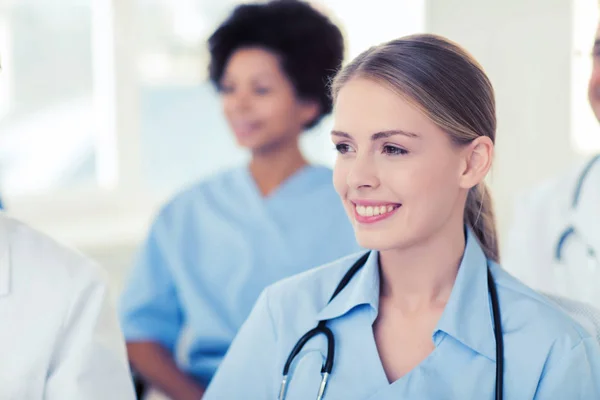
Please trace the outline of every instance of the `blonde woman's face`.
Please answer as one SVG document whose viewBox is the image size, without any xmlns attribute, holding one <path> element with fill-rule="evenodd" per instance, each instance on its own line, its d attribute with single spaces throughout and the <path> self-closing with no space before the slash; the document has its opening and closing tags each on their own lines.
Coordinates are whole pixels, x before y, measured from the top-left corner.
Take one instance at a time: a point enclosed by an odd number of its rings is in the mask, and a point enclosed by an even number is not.
<svg viewBox="0 0 600 400">
<path fill-rule="evenodd" d="M 380 84 L 364 78 L 354 78 L 344 85 L 339 92 L 335 103 L 332 139 L 339 153 L 334 167 L 334 185 L 354 226 L 357 239 L 361 246 L 372 249 L 385 250 L 406 247 L 426 239 L 451 222 L 462 223 L 465 200 L 468 189 L 475 185 L 464 178 L 471 146 L 457 146 L 452 143 L 450 137 L 410 102 Z"/>
</svg>

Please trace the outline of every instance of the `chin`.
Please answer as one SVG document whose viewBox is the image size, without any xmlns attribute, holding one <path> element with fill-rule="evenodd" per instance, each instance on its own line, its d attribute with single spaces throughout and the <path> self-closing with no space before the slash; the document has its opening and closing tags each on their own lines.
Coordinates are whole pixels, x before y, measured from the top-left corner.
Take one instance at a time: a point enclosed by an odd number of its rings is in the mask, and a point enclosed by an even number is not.
<svg viewBox="0 0 600 400">
<path fill-rule="evenodd" d="M 261 148 L 261 141 L 253 138 L 242 138 L 236 137 L 236 141 L 238 146 L 245 149 L 252 151 L 253 151 L 257 150 Z"/>
<path fill-rule="evenodd" d="M 403 241 L 399 239 L 396 235 L 391 235 L 381 231 L 377 232 L 365 232 L 355 231 L 357 243 L 363 248 L 368 249 L 380 251 L 384 251 L 402 247 Z"/>
<path fill-rule="evenodd" d="M 600 97 L 595 93 L 599 93 L 600 89 L 589 90 L 591 91 L 588 94 L 589 103 L 595 115 L 597 120 L 600 121 Z"/>
<path fill-rule="evenodd" d="M 275 140 L 258 140 L 251 143 L 247 143 L 242 146 L 254 154 L 270 154 L 279 151 L 283 146 L 283 142 Z"/>
<path fill-rule="evenodd" d="M 416 232 L 412 230 L 392 229 L 388 230 L 386 229 L 369 231 L 355 228 L 355 234 L 357 242 L 360 246 L 366 249 L 376 250 L 382 252 L 392 250 L 405 250 L 419 245 L 427 241 L 428 236 L 423 232 Z"/>
</svg>

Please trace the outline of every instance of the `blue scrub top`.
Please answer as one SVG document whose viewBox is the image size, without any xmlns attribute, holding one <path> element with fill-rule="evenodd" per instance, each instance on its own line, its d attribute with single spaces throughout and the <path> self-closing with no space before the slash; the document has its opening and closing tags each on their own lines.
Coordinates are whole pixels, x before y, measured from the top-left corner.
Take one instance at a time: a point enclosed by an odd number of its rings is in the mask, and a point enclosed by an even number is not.
<svg viewBox="0 0 600 400">
<path fill-rule="evenodd" d="M 492 400 L 494 396 L 496 363 L 492 313 L 487 284 L 486 257 L 474 236 L 469 232 L 465 252 L 450 298 L 432 336 L 435 348 L 428 358 L 406 375 L 390 384 L 382 367 L 371 327 L 377 316 L 379 297 L 378 252 L 372 252 L 366 264 L 335 299 L 328 305 L 328 300 L 344 274 L 359 256 L 355 255 L 277 283 L 264 291 L 210 385 L 204 399 L 275 399 L 278 395 L 285 361 L 297 340 L 320 320 L 327 319 L 336 339 L 335 361 L 324 399 L 367 400 L 433 399 L 438 400 L 470 399 Z M 525 286 L 495 264 L 490 263 L 498 290 L 505 349 L 504 399 L 577 400 L 600 399 L 600 345 L 579 325 L 544 297 Z M 321 334 L 307 343 L 292 365 L 286 400 L 316 399 L 321 377 L 320 371 L 326 355 L 326 339 Z"/>
<path fill-rule="evenodd" d="M 274 282 L 359 250 L 351 224 L 332 185 L 332 170 L 318 166 L 307 166 L 297 172 L 266 198 L 262 196 L 247 168 L 239 168 L 222 173 L 183 192 L 166 205 L 158 215 L 140 252 L 120 302 L 121 323 L 127 341 L 157 341 L 171 351 L 181 354 L 180 367 L 205 385 L 209 382 L 237 332 L 263 289 Z"/>
</svg>

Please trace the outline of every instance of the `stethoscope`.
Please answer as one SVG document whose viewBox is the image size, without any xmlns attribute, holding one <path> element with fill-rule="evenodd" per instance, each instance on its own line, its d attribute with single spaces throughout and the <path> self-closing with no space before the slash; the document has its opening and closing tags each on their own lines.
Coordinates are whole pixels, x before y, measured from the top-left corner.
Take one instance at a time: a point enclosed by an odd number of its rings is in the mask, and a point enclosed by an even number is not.
<svg viewBox="0 0 600 400">
<path fill-rule="evenodd" d="M 577 210 L 581 196 L 582 189 L 586 179 L 591 169 L 598 160 L 600 160 L 600 154 L 592 158 L 581 172 L 574 191 L 571 206 L 571 211 Z M 577 235 L 575 228 L 572 224 L 567 226 L 559 237 L 559 239 L 555 247 L 555 260 L 560 263 L 563 261 L 563 250 L 565 242 L 573 235 Z M 600 266 L 600 261 L 594 248 L 588 244 L 584 243 L 587 248 L 587 255 L 591 265 L 594 267 Z"/>
<path fill-rule="evenodd" d="M 317 396 L 317 400 L 322 400 L 324 395 L 328 380 L 332 371 L 335 352 L 335 339 L 332 331 L 327 326 L 327 320 L 322 320 L 318 322 L 317 326 L 306 333 L 300 338 L 292 350 L 288 357 L 283 370 L 283 377 L 280 390 L 279 400 L 285 399 L 288 382 L 288 375 L 290 367 L 294 359 L 299 353 L 307 342 L 317 335 L 322 334 L 327 338 L 327 348 L 326 359 L 321 369 L 322 378 Z M 501 324 L 501 316 L 495 282 L 490 271 L 488 262 L 487 269 L 487 275 L 488 289 L 491 301 L 494 326 L 494 333 L 496 345 L 496 377 L 495 400 L 503 400 L 503 356 L 504 356 L 502 331 Z M 371 252 L 367 252 L 355 262 L 342 278 L 330 299 L 329 303 L 343 290 L 354 276 L 365 264 Z"/>
</svg>

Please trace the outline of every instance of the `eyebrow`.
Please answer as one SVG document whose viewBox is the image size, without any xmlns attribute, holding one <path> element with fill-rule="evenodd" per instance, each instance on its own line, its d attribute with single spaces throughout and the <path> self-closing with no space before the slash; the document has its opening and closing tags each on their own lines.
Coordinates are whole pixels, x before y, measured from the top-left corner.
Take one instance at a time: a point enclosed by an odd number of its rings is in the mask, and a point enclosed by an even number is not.
<svg viewBox="0 0 600 400">
<path fill-rule="evenodd" d="M 377 132 L 371 135 L 371 139 L 373 141 L 393 136 L 398 135 L 406 136 L 410 138 L 419 138 L 419 135 L 414 133 L 401 130 L 387 130 L 383 131 Z M 351 135 L 345 132 L 334 130 L 330 133 L 334 136 L 344 137 L 345 138 L 352 139 Z"/>
</svg>

